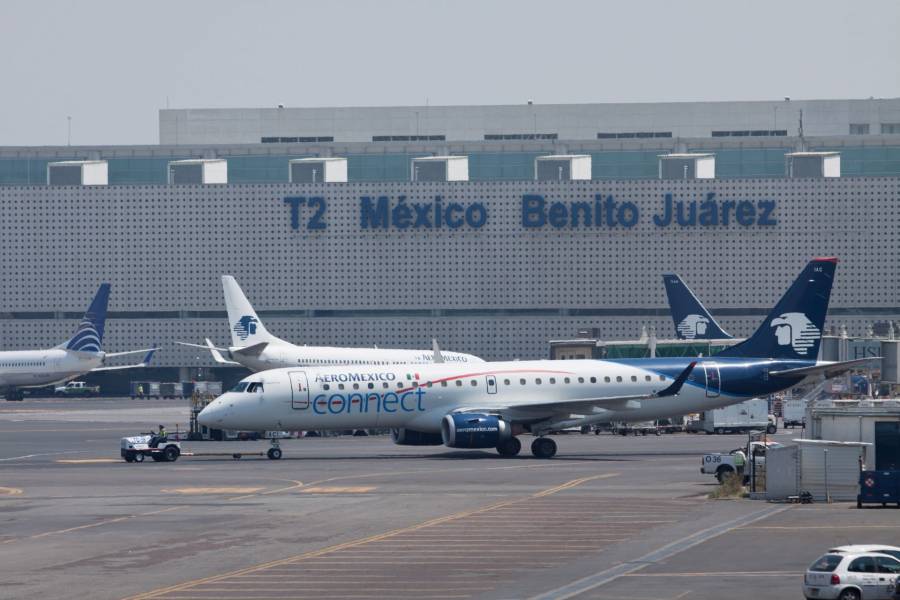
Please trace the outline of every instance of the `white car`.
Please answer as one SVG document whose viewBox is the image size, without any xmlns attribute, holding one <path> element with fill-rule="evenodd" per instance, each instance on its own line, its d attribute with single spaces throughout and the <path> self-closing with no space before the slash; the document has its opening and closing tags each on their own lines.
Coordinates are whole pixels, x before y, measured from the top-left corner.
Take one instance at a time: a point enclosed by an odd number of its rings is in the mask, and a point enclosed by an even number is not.
<svg viewBox="0 0 900 600">
<path fill-rule="evenodd" d="M 900 560 L 900 547 L 886 545 L 872 544 L 857 544 L 855 545 L 849 545 L 832 548 L 827 551 L 829 553 L 840 553 L 844 554 L 865 553 L 873 553 L 886 554 L 894 557 Z"/>
<path fill-rule="evenodd" d="M 812 564 L 806 572 L 803 584 L 803 595 L 809 600 L 827 599 L 834 600 L 892 600 L 900 573 L 900 560 L 890 555 L 872 552 L 848 553 L 837 551 L 824 554 Z"/>
</svg>

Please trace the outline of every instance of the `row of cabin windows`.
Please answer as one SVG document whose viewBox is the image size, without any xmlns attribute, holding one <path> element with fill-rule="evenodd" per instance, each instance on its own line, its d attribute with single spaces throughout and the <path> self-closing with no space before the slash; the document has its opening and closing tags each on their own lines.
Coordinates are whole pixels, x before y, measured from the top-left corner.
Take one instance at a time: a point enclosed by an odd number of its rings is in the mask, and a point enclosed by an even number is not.
<svg viewBox="0 0 900 600">
<path fill-rule="evenodd" d="M 0 363 L 0 367 L 6 367 L 10 368 L 19 367 L 31 367 L 46 366 L 46 361 L 24 361 L 22 362 L 18 362 Z"/>
<path fill-rule="evenodd" d="M 551 376 L 546 382 L 552 386 L 558 383 L 557 378 Z M 572 384 L 572 378 L 566 377 L 562 379 L 562 384 Z M 458 387 L 462 387 L 465 382 L 461 379 L 457 379 L 454 384 Z M 407 383 L 399 381 L 395 383 L 398 389 L 402 389 Z M 470 386 L 478 386 L 478 380 L 476 379 L 469 379 Z M 592 384 L 596 384 L 599 378 L 595 377 L 591 377 L 587 380 Z M 519 378 L 519 385 L 526 385 L 529 381 L 524 378 Z M 534 384 L 539 385 L 543 384 L 542 378 L 534 378 Z M 648 374 L 643 377 L 646 382 L 651 382 L 654 378 Z M 602 380 L 606 383 L 611 383 L 613 379 L 609 376 L 605 376 Z M 450 383 L 446 380 L 440 381 L 441 387 L 448 387 Z M 638 382 L 638 376 L 633 374 L 630 378 L 630 382 Z M 347 388 L 344 383 L 339 383 L 336 389 L 343 390 Z M 586 380 L 584 377 L 577 377 L 577 383 L 584 384 Z M 360 383 L 352 383 L 352 389 L 356 390 L 360 389 Z M 624 381 L 623 376 L 616 376 L 615 381 L 620 383 Z M 374 389 L 376 385 L 370 381 L 367 385 L 368 389 Z M 503 384 L 508 386 L 512 384 L 510 379 L 504 379 Z M 419 386 L 418 381 L 412 381 L 410 385 L 414 388 Z M 323 390 L 331 390 L 330 384 L 323 384 Z M 424 387 L 432 387 L 433 383 L 429 381 L 423 384 Z M 382 387 L 387 390 L 390 385 L 386 382 L 382 382 Z M 665 381 L 665 375 L 659 375 L 658 377 L 661 382 Z"/>
<path fill-rule="evenodd" d="M 399 362 L 400 364 L 407 361 L 377 361 L 334 359 L 298 359 L 298 363 L 301 364 L 313 366 L 324 365 L 345 365 L 349 364 L 372 365 L 395 365 Z"/>
</svg>

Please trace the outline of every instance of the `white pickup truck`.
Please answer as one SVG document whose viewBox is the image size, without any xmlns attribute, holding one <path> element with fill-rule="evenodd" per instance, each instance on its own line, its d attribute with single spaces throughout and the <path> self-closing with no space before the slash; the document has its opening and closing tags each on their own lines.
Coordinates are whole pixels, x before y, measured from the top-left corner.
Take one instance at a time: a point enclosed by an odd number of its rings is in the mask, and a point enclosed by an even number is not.
<svg viewBox="0 0 900 600">
<path fill-rule="evenodd" d="M 54 392 L 54 396 L 95 396 L 100 394 L 100 386 L 89 386 L 85 381 L 70 381 L 64 385 L 55 387 Z"/>
<path fill-rule="evenodd" d="M 738 448 L 726 453 L 711 453 L 703 455 L 701 459 L 701 473 L 715 475 L 720 484 L 727 476 L 740 471 L 745 483 L 749 480 L 749 472 L 746 465 L 751 456 L 758 466 L 765 464 L 765 455 L 768 448 L 781 447 L 781 443 L 769 441 L 751 441 L 747 447 Z M 738 453 L 742 454 L 743 466 L 740 470 L 736 463 Z"/>
</svg>

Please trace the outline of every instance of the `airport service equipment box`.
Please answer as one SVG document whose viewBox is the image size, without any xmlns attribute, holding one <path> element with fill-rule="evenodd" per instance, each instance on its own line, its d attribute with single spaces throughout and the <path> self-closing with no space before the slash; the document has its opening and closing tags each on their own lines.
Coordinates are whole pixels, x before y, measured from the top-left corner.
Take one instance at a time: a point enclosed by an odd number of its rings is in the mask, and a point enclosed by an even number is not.
<svg viewBox="0 0 900 600">
<path fill-rule="evenodd" d="M 413 158 L 411 165 L 411 175 L 412 181 L 434 182 L 441 181 L 468 181 L 469 177 L 468 162 L 468 156 L 430 156 Z"/>
<path fill-rule="evenodd" d="M 592 159 L 590 155 L 547 155 L 537 157 L 534 162 L 535 180 L 540 181 L 555 181 L 590 180 L 592 175 Z"/>
<path fill-rule="evenodd" d="M 63 161 L 51 162 L 47 164 L 47 184 L 51 186 L 103 186 L 108 185 L 108 163 L 104 160 L 88 160 L 84 161 Z"/>
<path fill-rule="evenodd" d="M 860 462 L 866 463 L 871 444 L 863 442 L 846 442 L 827 440 L 794 440 L 797 445 L 768 448 L 765 465 L 766 475 L 766 500 L 784 500 L 791 496 L 796 496 L 803 492 L 809 492 L 815 501 L 823 501 L 827 498 L 836 501 L 853 501 L 857 499 Z"/>
<path fill-rule="evenodd" d="M 339 157 L 322 157 L 320 158 L 310 158 L 290 159 L 289 164 L 289 182 L 294 183 L 344 183 L 348 181 L 347 168 L 347 159 Z"/>
<path fill-rule="evenodd" d="M 658 156 L 658 173 L 659 179 L 676 179 L 680 180 L 711 179 L 715 179 L 715 155 L 710 153 L 672 153 Z"/>
<path fill-rule="evenodd" d="M 228 176 L 227 161 L 223 159 L 187 159 L 185 160 L 172 161 L 168 163 L 168 184 L 228 184 Z"/>
</svg>

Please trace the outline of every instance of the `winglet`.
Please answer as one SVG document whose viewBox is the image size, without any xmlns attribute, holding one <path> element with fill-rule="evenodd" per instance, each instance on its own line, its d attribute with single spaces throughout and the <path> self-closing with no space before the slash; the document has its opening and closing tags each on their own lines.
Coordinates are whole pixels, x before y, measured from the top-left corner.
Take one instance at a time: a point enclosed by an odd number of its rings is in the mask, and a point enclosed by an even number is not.
<svg viewBox="0 0 900 600">
<path fill-rule="evenodd" d="M 215 362 L 221 364 L 240 364 L 233 361 L 229 361 L 222 356 L 218 348 L 216 348 L 210 339 L 206 337 L 206 346 L 209 350 Z"/>
<path fill-rule="evenodd" d="M 445 361 L 442 355 L 436 338 L 432 338 L 433 348 L 433 363 L 444 363 Z"/>
<path fill-rule="evenodd" d="M 697 363 L 697 361 L 692 361 L 678 376 L 672 384 L 655 395 L 658 397 L 673 396 L 679 393 L 683 385 L 687 380 Z"/>
<path fill-rule="evenodd" d="M 141 363 L 142 366 L 148 366 L 150 363 L 154 354 L 160 347 L 154 347 L 148 351 Z"/>
</svg>

